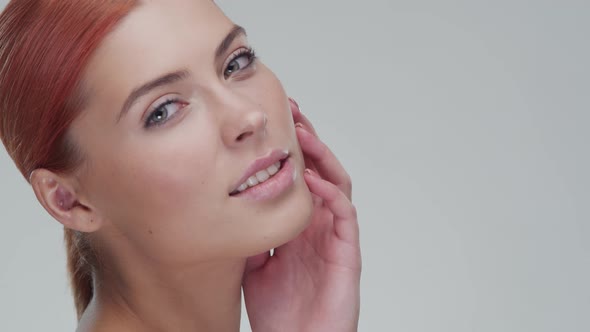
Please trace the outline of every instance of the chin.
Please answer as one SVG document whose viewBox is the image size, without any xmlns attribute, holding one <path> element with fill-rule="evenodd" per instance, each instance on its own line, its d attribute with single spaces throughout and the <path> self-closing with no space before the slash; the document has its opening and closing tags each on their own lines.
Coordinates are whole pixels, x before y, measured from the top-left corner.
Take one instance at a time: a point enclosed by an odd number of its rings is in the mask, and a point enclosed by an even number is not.
<svg viewBox="0 0 590 332">
<path fill-rule="evenodd" d="M 247 256 L 252 256 L 280 246 L 294 239 L 310 224 L 313 211 L 313 205 L 312 196 L 302 177 L 295 186 L 288 200 L 282 204 L 278 204 L 272 207 L 272 213 L 265 217 L 260 228 L 253 230 L 257 233 L 251 238 L 254 239 L 252 248 L 248 250 Z"/>
</svg>

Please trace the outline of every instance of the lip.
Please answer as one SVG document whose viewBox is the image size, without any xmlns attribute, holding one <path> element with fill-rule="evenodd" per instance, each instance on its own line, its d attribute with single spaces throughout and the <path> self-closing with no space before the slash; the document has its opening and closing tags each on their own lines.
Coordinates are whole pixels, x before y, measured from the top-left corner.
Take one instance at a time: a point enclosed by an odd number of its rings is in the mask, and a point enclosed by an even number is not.
<svg viewBox="0 0 590 332">
<path fill-rule="evenodd" d="M 245 171 L 238 181 L 236 181 L 230 190 L 229 193 L 233 192 L 243 183 L 250 177 L 254 175 L 259 171 L 264 170 L 277 162 L 281 161 L 289 157 L 289 153 L 288 150 L 281 150 L 278 149 L 270 151 L 266 156 L 256 159 Z"/>
<path fill-rule="evenodd" d="M 269 179 L 255 186 L 248 188 L 241 192 L 231 196 L 232 198 L 239 199 L 243 199 L 253 201 L 266 201 L 276 199 L 282 196 L 292 188 L 295 182 L 296 176 L 296 168 L 290 156 L 282 161 L 280 170 Z"/>
</svg>

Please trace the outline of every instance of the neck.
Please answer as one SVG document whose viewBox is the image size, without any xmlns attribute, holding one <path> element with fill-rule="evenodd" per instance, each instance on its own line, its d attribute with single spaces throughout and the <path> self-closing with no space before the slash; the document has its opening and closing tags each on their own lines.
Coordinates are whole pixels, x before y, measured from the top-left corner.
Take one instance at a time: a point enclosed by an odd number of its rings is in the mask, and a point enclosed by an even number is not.
<svg viewBox="0 0 590 332">
<path fill-rule="evenodd" d="M 206 262 L 183 268 L 161 267 L 157 269 L 134 266 L 111 273 L 102 272 L 95 277 L 95 295 L 80 323 L 81 328 L 84 324 L 111 326 L 117 330 L 134 331 L 205 331 L 238 332 L 240 325 L 241 303 L 241 281 L 246 259 L 230 259 L 221 261 Z M 91 322 L 84 322 L 85 318 Z"/>
</svg>

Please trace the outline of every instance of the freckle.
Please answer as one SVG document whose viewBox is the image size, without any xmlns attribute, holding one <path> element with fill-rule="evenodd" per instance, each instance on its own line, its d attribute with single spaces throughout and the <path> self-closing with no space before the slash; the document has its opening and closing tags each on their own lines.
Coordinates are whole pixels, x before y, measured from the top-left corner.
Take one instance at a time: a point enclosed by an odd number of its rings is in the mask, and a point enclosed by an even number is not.
<svg viewBox="0 0 590 332">
<path fill-rule="evenodd" d="M 148 230 L 149 234 L 153 234 L 152 230 L 150 230 L 152 229 Z"/>
</svg>

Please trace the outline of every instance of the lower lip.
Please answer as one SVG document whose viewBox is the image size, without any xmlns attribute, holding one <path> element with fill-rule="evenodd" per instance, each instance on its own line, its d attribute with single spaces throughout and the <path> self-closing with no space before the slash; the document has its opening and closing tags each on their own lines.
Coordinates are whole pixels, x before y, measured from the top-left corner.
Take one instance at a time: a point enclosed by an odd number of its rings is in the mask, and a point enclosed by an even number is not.
<svg viewBox="0 0 590 332">
<path fill-rule="evenodd" d="M 251 187 L 235 195 L 231 195 L 231 197 L 242 198 L 253 200 L 269 200 L 279 196 L 293 185 L 295 176 L 294 172 L 295 170 L 290 158 L 287 158 L 278 172 L 266 181 L 253 187 Z"/>
</svg>

